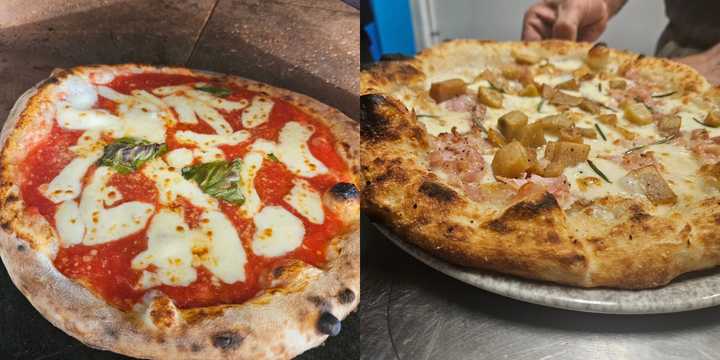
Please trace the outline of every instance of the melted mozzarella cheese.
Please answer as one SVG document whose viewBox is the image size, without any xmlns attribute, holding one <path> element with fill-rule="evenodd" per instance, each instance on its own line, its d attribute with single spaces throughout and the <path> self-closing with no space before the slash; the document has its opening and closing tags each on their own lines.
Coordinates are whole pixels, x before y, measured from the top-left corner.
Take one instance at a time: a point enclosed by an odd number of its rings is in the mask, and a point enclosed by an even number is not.
<svg viewBox="0 0 720 360">
<path fill-rule="evenodd" d="M 221 97 L 215 96 L 203 91 L 201 91 L 190 88 L 184 91 L 189 97 L 193 98 L 209 105 L 215 108 L 220 109 L 226 111 L 234 111 L 239 110 L 247 106 L 248 102 L 244 99 L 233 101 L 227 100 Z"/>
<path fill-rule="evenodd" d="M 289 194 L 284 197 L 284 200 L 289 204 L 303 216 L 313 223 L 318 224 L 322 224 L 324 221 L 324 213 L 321 196 L 317 191 L 315 191 L 307 181 L 300 179 L 296 179 L 293 181 L 294 185 Z"/>
<path fill-rule="evenodd" d="M 155 159 L 145 164 L 142 171 L 148 178 L 154 181 L 158 189 L 160 203 L 167 205 L 171 204 L 176 200 L 178 196 L 183 196 L 195 206 L 205 209 L 215 209 L 218 205 L 217 200 L 204 193 L 195 183 L 184 178 L 179 172 L 171 171 L 166 163 L 161 159 Z"/>
<path fill-rule="evenodd" d="M 106 167 L 98 167 L 82 194 L 79 208 L 82 220 L 86 229 L 82 244 L 89 245 L 100 244 L 120 239 L 143 229 L 147 221 L 154 211 L 154 205 L 136 201 L 127 202 L 115 207 L 105 209 L 105 202 L 112 202 L 112 197 L 109 201 L 107 196 L 114 191 L 107 188 L 106 183 L 113 173 Z"/>
<path fill-rule="evenodd" d="M 254 221 L 256 229 L 252 241 L 252 250 L 255 254 L 268 257 L 274 257 L 283 255 L 299 247 L 302 243 L 305 233 L 305 229 L 301 220 L 296 217 L 284 208 L 279 206 L 269 206 L 264 208 L 254 217 Z"/>
<path fill-rule="evenodd" d="M 208 241 L 207 246 L 207 256 L 200 260 L 203 265 L 222 281 L 228 284 L 246 280 L 245 265 L 247 262 L 247 257 L 235 227 L 223 213 L 218 211 L 210 211 L 203 214 L 201 225 L 199 231 L 202 241 Z"/>
<path fill-rule="evenodd" d="M 225 159 L 225 154 L 220 148 L 216 147 L 203 147 L 201 148 L 197 148 L 193 149 L 193 156 L 203 163 L 207 162 L 220 161 Z"/>
<path fill-rule="evenodd" d="M 191 124 L 196 124 L 198 120 L 192 107 L 188 103 L 188 99 L 184 97 L 175 95 L 171 95 L 163 98 L 163 101 L 170 106 L 173 107 L 178 115 L 178 119 L 180 123 Z"/>
<path fill-rule="evenodd" d="M 62 246 L 69 247 L 81 243 L 85 232 L 85 227 L 81 220 L 79 208 L 76 202 L 71 200 L 69 200 L 60 204 L 57 209 L 55 215 L 55 219 L 56 227 Z"/>
<path fill-rule="evenodd" d="M 124 129 L 124 136 L 142 139 L 155 143 L 161 143 L 165 142 L 166 130 L 166 125 L 163 119 L 162 110 L 153 106 L 149 103 L 136 103 L 135 105 L 127 107 L 121 105 L 117 107 L 120 113 Z"/>
<path fill-rule="evenodd" d="M 549 59 L 549 63 L 561 70 L 566 71 L 571 71 L 575 70 L 579 68 L 584 64 L 583 60 L 579 58 L 569 57 L 558 57 Z"/>
<path fill-rule="evenodd" d="M 254 128 L 267 122 L 274 105 L 274 102 L 270 99 L 264 96 L 255 96 L 252 100 L 251 105 L 244 110 L 241 117 L 243 126 L 246 128 Z"/>
<path fill-rule="evenodd" d="M 243 163 L 240 171 L 241 187 L 242 192 L 245 199 L 244 203 L 239 207 L 245 217 L 250 218 L 256 214 L 262 205 L 261 200 L 255 188 L 254 181 L 257 173 L 261 167 L 264 158 L 264 154 L 256 151 L 252 151 L 243 156 Z"/>
<path fill-rule="evenodd" d="M 215 132 L 219 134 L 226 134 L 232 132 L 232 127 L 218 111 L 211 107 L 205 104 L 195 101 L 191 101 L 187 103 L 189 103 L 195 113 L 203 120 L 212 127 Z"/>
<path fill-rule="evenodd" d="M 193 256 L 192 251 L 192 233 L 180 214 L 169 210 L 163 209 L 154 216 L 147 231 L 148 248 L 133 258 L 131 265 L 133 269 L 138 270 L 146 269 L 149 265 L 155 265 L 155 272 L 144 271 L 139 283 L 142 287 L 146 288 L 163 284 L 174 286 L 187 286 L 196 280 L 197 275 L 196 270 L 192 265 Z"/>
<path fill-rule="evenodd" d="M 201 147 L 213 147 L 223 145 L 237 145 L 247 140 L 251 135 L 246 131 L 242 130 L 231 133 L 217 134 L 203 134 L 190 131 L 180 131 L 176 132 L 175 137 L 177 141 L 183 144 L 189 144 Z"/>
<path fill-rule="evenodd" d="M 91 109 L 89 110 L 80 110 L 73 107 L 70 103 L 64 102 L 59 102 L 56 107 L 57 112 L 56 116 L 58 124 L 63 128 L 71 130 L 96 130 L 113 132 L 117 136 L 122 136 L 122 124 L 120 119 L 116 116 L 104 110 Z"/>
<path fill-rule="evenodd" d="M 305 126 L 298 122 L 291 121 L 286 123 L 279 133 L 277 151 L 273 153 L 281 162 L 285 164 L 290 171 L 300 176 L 307 177 L 313 177 L 318 175 L 327 173 L 328 169 L 323 163 L 313 156 L 308 147 L 307 143 L 314 131 L 311 127 Z"/>
<path fill-rule="evenodd" d="M 189 149 L 185 148 L 179 148 L 166 153 L 166 159 L 167 163 L 172 167 L 179 169 L 191 164 L 193 161 L 193 151 Z"/>
<path fill-rule="evenodd" d="M 47 186 L 47 188 L 41 190 L 44 196 L 53 202 L 58 203 L 77 198 L 80 194 L 82 183 L 82 179 L 90 166 L 101 157 L 101 152 L 96 152 L 87 156 L 75 158 L 64 168 L 60 172 Z"/>
<path fill-rule="evenodd" d="M 89 109 L 98 101 L 98 96 L 96 88 L 86 80 L 78 76 L 72 75 L 65 79 L 62 83 L 61 91 L 64 93 L 66 101 L 70 103 L 73 108 L 83 110 Z"/>
<path fill-rule="evenodd" d="M 432 135 L 436 136 L 442 133 L 449 133 L 454 127 L 458 133 L 465 133 L 471 130 L 471 119 L 469 113 L 453 112 L 451 111 L 439 110 L 430 115 L 434 117 L 425 116 L 419 117 L 418 120 L 424 125 L 427 132 Z"/>
</svg>

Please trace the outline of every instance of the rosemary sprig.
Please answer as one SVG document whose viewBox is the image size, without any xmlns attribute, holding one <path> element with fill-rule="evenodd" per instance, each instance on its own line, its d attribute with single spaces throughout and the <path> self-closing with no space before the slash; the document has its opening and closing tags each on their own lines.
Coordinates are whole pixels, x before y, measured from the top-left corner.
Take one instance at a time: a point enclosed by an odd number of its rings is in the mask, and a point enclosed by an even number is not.
<svg viewBox="0 0 720 360">
<path fill-rule="evenodd" d="M 437 118 L 439 117 L 435 115 L 425 114 L 416 114 L 416 118 L 425 118 L 423 117 L 432 118 Z"/>
<path fill-rule="evenodd" d="M 542 99 L 538 104 L 536 108 L 537 112 L 541 112 L 543 106 L 545 101 L 545 99 Z"/>
<path fill-rule="evenodd" d="M 488 81 L 488 82 L 490 85 L 490 87 L 496 91 L 497 91 L 504 94 L 505 92 L 504 90 L 494 85 L 492 81 Z"/>
<path fill-rule="evenodd" d="M 651 97 L 654 98 L 661 98 L 671 96 L 677 93 L 679 91 L 672 91 L 670 92 L 658 94 L 652 94 Z"/>
<path fill-rule="evenodd" d="M 607 141 L 607 137 L 606 136 L 600 127 L 596 122 L 594 126 L 604 141 Z"/>
<path fill-rule="evenodd" d="M 588 164 L 594 172 L 595 172 L 604 180 L 609 183 L 612 183 L 608 178 L 592 161 L 588 159 L 589 160 L 586 160 Z"/>
<path fill-rule="evenodd" d="M 637 146 L 630 149 L 624 152 L 624 155 L 627 155 L 638 150 L 640 150 L 652 145 L 664 144 L 669 142 L 673 140 L 678 137 L 677 133 L 669 136 L 649 144 Z"/>
<path fill-rule="evenodd" d="M 697 119 L 698 118 L 692 117 L 693 120 L 698 123 L 704 126 L 712 128 L 717 128 L 717 126 L 713 126 L 706 123 Z"/>
<path fill-rule="evenodd" d="M 600 92 L 602 92 L 602 83 L 598 83 L 597 85 L 599 93 Z"/>
</svg>

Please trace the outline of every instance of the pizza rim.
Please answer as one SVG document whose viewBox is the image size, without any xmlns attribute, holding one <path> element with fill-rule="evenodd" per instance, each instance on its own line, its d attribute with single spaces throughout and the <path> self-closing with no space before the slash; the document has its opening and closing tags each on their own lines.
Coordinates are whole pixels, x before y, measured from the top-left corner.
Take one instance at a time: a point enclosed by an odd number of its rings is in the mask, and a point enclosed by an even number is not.
<svg viewBox="0 0 720 360">
<path fill-rule="evenodd" d="M 567 226 L 555 226 L 551 232 L 542 231 L 540 224 L 530 224 L 521 231 L 528 239 L 537 238 L 552 243 L 559 235 L 562 245 L 553 248 L 538 241 L 535 247 L 517 245 L 520 239 L 511 232 L 519 232 L 516 221 L 555 222 L 566 215 L 555 200 L 540 196 L 517 203 L 491 216 L 474 218 L 492 231 L 478 231 L 464 221 L 477 213 L 462 208 L 470 201 L 462 192 L 447 184 L 427 168 L 416 164 L 425 160 L 403 154 L 414 150 L 427 151 L 427 133 L 397 95 L 399 87 L 413 87 L 427 92 L 431 82 L 458 77 L 451 67 L 487 49 L 488 53 L 507 52 L 516 48 L 531 47 L 551 54 L 586 53 L 594 45 L 555 40 L 538 42 L 503 42 L 461 39 L 448 41 L 422 51 L 415 58 L 380 63 L 361 72 L 361 141 L 363 170 L 362 209 L 410 243 L 433 255 L 455 264 L 516 275 L 522 277 L 581 287 L 602 287 L 636 289 L 662 286 L 681 274 L 714 266 L 720 263 L 716 245 L 718 241 L 711 229 L 716 226 L 713 215 L 720 209 L 717 197 L 708 197 L 697 205 L 696 212 L 708 212 L 704 219 L 695 215 L 692 230 L 672 228 L 677 235 L 688 241 L 688 251 L 659 244 L 648 253 L 640 253 L 632 260 L 613 254 L 619 260 L 614 264 L 594 260 L 596 252 L 611 251 L 605 242 L 617 241 L 615 233 L 594 238 L 592 244 L 567 238 Z M 663 59 L 638 56 L 629 52 L 610 49 L 611 57 L 629 61 L 637 61 L 647 68 L 671 70 L 680 78 L 688 78 L 682 89 L 689 92 L 711 91 L 706 81 L 688 66 Z M 668 229 L 668 224 L 660 222 L 641 207 L 634 207 L 619 200 L 605 199 L 604 204 L 627 208 L 629 216 L 625 232 L 647 229 Z M 705 254 L 698 254 L 689 244 L 705 246 L 708 250 Z M 688 257 L 690 261 L 670 259 L 673 251 Z M 603 274 L 592 268 L 597 266 L 610 270 Z M 401 154 L 392 148 L 401 146 L 405 152 Z M 618 268 L 621 264 L 629 267 L 624 271 Z M 463 222 L 453 221 L 453 217 L 462 218 Z M 442 72 L 449 76 L 433 77 Z M 398 206 L 388 199 L 395 199 Z"/>
<path fill-rule="evenodd" d="M 357 305 L 359 298 L 359 225 L 354 225 L 331 240 L 328 246 L 326 271 L 286 271 L 301 283 L 291 282 L 291 288 L 270 289 L 242 304 L 229 304 L 187 309 L 170 308 L 169 313 L 162 314 L 166 309 L 158 300 L 145 303 L 157 307 L 143 310 L 148 314 L 152 309 L 162 319 L 165 315 L 179 319 L 168 328 L 157 327 L 153 329 L 141 323 L 140 314 L 132 316 L 108 304 L 88 289 L 60 273 L 46 254 L 53 251 L 46 245 L 58 242 L 48 227 L 43 234 L 49 238 L 37 244 L 28 232 L 42 230 L 36 220 L 28 221 L 18 216 L 23 210 L 18 186 L 13 183 L 14 159 L 22 158 L 22 149 L 19 145 L 34 128 L 34 124 L 51 89 L 71 74 L 110 69 L 116 74 L 156 72 L 202 76 L 231 82 L 239 87 L 268 94 L 286 101 L 325 125 L 336 139 L 335 151 L 345 162 L 357 184 L 357 124 L 338 111 L 307 96 L 236 76 L 176 67 L 160 67 L 138 64 L 81 66 L 66 70 L 58 70 L 22 95 L 10 112 L 0 137 L 0 142 L 3 146 L 0 197 L 2 226 L 0 230 L 0 254 L 14 284 L 43 316 L 56 326 L 90 346 L 134 356 L 157 358 L 172 355 L 182 358 L 204 358 L 210 356 L 235 356 L 253 358 L 296 355 L 323 342 L 327 337 L 328 321 L 345 318 Z M 351 209 L 359 199 L 338 199 L 346 202 L 345 206 Z M 277 336 L 285 330 L 289 329 L 285 338 Z M 359 222 L 359 214 L 356 219 L 349 219 L 353 223 Z"/>
</svg>

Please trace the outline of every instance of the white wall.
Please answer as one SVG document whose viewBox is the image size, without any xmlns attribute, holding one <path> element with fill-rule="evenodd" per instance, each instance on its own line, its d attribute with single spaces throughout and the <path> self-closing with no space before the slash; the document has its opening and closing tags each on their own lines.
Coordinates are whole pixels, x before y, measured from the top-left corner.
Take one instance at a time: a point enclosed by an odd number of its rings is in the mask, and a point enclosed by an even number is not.
<svg viewBox="0 0 720 360">
<path fill-rule="evenodd" d="M 424 3 L 434 9 L 438 40 L 458 38 L 477 38 L 497 40 L 520 40 L 523 14 L 528 7 L 536 1 L 532 0 L 410 0 L 413 6 L 414 20 L 416 31 L 416 40 L 419 49 L 424 46 L 420 35 L 422 24 L 418 10 Z M 606 31 L 601 40 L 615 48 L 626 49 L 649 55 L 654 53 L 656 42 L 667 22 L 664 12 L 663 0 L 629 0 L 619 14 L 611 20 Z"/>
</svg>

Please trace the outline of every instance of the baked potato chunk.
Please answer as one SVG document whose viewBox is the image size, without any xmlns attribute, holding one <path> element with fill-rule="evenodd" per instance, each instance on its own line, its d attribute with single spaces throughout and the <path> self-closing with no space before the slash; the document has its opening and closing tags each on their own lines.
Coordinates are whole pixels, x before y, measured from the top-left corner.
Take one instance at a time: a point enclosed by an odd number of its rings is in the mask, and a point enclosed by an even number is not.
<svg viewBox="0 0 720 360">
<path fill-rule="evenodd" d="M 507 142 L 504 136 L 498 131 L 492 128 L 488 128 L 487 131 L 488 140 L 493 146 L 497 147 L 501 147 L 507 144 Z"/>
<path fill-rule="evenodd" d="M 583 110 L 591 114 L 597 114 L 601 113 L 601 110 L 600 105 L 593 101 L 588 99 L 583 99 L 583 100 L 579 105 L 578 107 Z"/>
<path fill-rule="evenodd" d="M 519 133 L 517 135 L 517 140 L 525 146 L 529 148 L 536 148 L 541 146 L 545 144 L 546 142 L 544 134 L 544 129 L 542 123 L 535 122 L 520 129 Z"/>
<path fill-rule="evenodd" d="M 719 127 L 720 125 L 720 111 L 714 110 L 708 113 L 704 120 L 704 124 L 709 126 L 712 127 Z"/>
<path fill-rule="evenodd" d="M 437 82 L 432 84 L 429 93 L 430 97 L 434 99 L 436 103 L 440 103 L 466 93 L 467 89 L 467 85 L 463 80 L 459 79 L 450 79 L 445 81 Z"/>
<path fill-rule="evenodd" d="M 515 110 L 505 114 L 498 119 L 497 125 L 498 129 L 505 138 L 509 141 L 511 141 L 517 138 L 521 131 L 528 123 L 528 118 L 523 112 Z"/>
<path fill-rule="evenodd" d="M 542 124 L 544 130 L 554 133 L 558 132 L 561 129 L 574 127 L 574 123 L 571 118 L 567 116 L 563 113 L 559 114 L 555 114 L 547 116 L 537 120 L 536 123 Z"/>
<path fill-rule="evenodd" d="M 704 179 L 706 183 L 716 188 L 720 188 L 720 162 L 712 164 L 705 164 L 700 168 L 699 173 Z"/>
<path fill-rule="evenodd" d="M 555 91 L 550 98 L 549 102 L 554 105 L 578 106 L 583 102 L 583 98 L 567 94 L 561 91 Z"/>
<path fill-rule="evenodd" d="M 628 172 L 620 181 L 622 186 L 631 191 L 643 193 L 654 205 L 666 204 L 673 204 L 677 201 L 677 197 L 668 184 L 654 165 L 648 165 Z"/>
<path fill-rule="evenodd" d="M 553 177 L 560 176 L 565 168 L 568 167 L 573 166 L 588 159 L 590 149 L 590 145 L 563 141 L 558 141 L 556 142 L 548 142 L 548 143 L 545 149 L 545 159 L 550 161 L 543 175 L 547 177 Z"/>
<path fill-rule="evenodd" d="M 497 150 L 491 164 L 494 176 L 499 176 L 511 178 L 517 178 L 519 177 L 530 168 L 531 163 L 529 160 L 528 153 L 524 146 L 517 141 L 513 141 Z"/>
<path fill-rule="evenodd" d="M 477 101 L 489 107 L 494 108 L 501 108 L 503 105 L 503 95 L 498 91 L 490 88 L 480 87 L 478 90 L 477 97 Z"/>
<path fill-rule="evenodd" d="M 589 51 L 586 60 L 587 65 L 594 71 L 601 71 L 605 69 L 609 63 L 610 55 L 610 51 L 604 43 L 596 43 Z"/>
<path fill-rule="evenodd" d="M 523 88 L 519 94 L 520 96 L 525 97 L 535 97 L 540 96 L 540 92 L 537 87 L 533 84 L 529 84 Z"/>
<path fill-rule="evenodd" d="M 579 90 L 579 83 L 574 78 L 569 80 L 568 80 L 558 84 L 554 87 L 557 89 L 570 90 L 576 91 Z"/>
<path fill-rule="evenodd" d="M 629 102 L 624 105 L 624 113 L 626 118 L 631 122 L 635 124 L 640 126 L 647 125 L 653 122 L 652 114 L 645 104 L 641 103 L 633 102 Z"/>
<path fill-rule="evenodd" d="M 626 88 L 627 84 L 628 83 L 624 80 L 620 79 L 612 79 L 614 80 L 610 80 L 608 84 L 611 89 L 613 89 L 622 90 Z"/>
<path fill-rule="evenodd" d="M 681 124 L 681 118 L 677 115 L 665 115 L 660 118 L 656 124 L 659 132 L 664 135 L 671 135 L 678 134 L 680 130 Z"/>
</svg>

